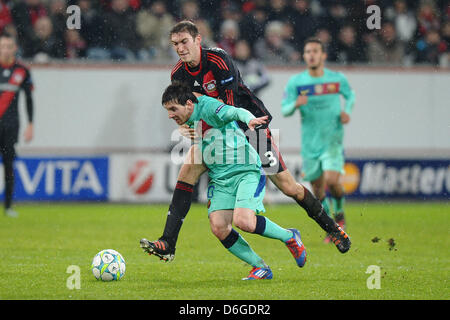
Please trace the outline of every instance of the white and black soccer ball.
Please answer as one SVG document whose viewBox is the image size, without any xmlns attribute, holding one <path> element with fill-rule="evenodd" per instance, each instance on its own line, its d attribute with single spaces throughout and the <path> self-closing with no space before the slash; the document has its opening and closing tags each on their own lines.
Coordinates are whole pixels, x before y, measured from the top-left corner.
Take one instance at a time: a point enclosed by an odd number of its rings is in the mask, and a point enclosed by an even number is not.
<svg viewBox="0 0 450 320">
<path fill-rule="evenodd" d="M 94 275 L 97 280 L 108 281 L 119 280 L 123 277 L 125 273 L 126 267 L 125 261 L 121 254 L 115 250 L 111 249 L 105 249 L 96 254 L 93 259 L 91 266 L 92 271 Z"/>
</svg>

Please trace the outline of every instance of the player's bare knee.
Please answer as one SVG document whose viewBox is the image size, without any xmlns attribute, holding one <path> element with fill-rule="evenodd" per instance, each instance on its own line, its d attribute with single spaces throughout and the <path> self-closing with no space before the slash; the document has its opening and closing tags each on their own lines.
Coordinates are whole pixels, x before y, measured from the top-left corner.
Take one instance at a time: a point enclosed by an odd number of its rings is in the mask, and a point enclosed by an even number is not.
<svg viewBox="0 0 450 320">
<path fill-rule="evenodd" d="M 248 232 L 253 232 L 255 227 L 251 228 L 251 224 L 248 221 L 240 220 L 239 222 L 235 223 L 236 227 L 243 231 Z"/>
<path fill-rule="evenodd" d="M 231 225 L 215 224 L 211 223 L 210 225 L 212 233 L 220 240 L 222 240 L 226 238 L 230 232 L 231 230 Z"/>
<path fill-rule="evenodd" d="M 248 232 L 253 232 L 255 228 L 255 225 L 254 216 L 235 214 L 234 218 L 233 216 L 233 221 L 236 227 L 243 231 Z"/>
</svg>

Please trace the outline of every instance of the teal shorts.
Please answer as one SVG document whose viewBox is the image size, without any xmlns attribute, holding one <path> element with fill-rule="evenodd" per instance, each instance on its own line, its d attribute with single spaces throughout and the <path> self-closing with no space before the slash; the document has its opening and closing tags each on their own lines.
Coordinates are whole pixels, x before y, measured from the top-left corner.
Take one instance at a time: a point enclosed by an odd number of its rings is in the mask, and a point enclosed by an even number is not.
<svg viewBox="0 0 450 320">
<path fill-rule="evenodd" d="M 264 209 L 263 200 L 265 193 L 266 175 L 251 172 L 245 174 L 239 175 L 232 179 L 226 186 L 218 184 L 213 181 L 208 185 L 207 193 L 208 207 L 208 215 L 212 212 L 220 210 L 233 210 L 236 208 L 247 208 L 252 210 L 258 214 L 266 211 Z"/>
<path fill-rule="evenodd" d="M 322 175 L 324 171 L 335 171 L 344 174 L 344 168 L 345 162 L 343 148 L 334 148 L 326 151 L 316 158 L 302 158 L 302 174 L 303 180 L 308 181 L 313 181 L 317 179 Z"/>
</svg>

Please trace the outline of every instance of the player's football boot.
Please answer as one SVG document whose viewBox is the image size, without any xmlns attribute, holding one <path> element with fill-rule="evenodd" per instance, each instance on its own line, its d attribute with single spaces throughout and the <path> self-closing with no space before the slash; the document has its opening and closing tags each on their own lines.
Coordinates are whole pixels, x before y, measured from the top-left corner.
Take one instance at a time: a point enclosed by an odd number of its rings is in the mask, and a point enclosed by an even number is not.
<svg viewBox="0 0 450 320">
<path fill-rule="evenodd" d="M 304 245 L 301 240 L 300 232 L 296 229 L 287 229 L 293 232 L 293 237 L 286 241 L 285 243 L 287 247 L 290 251 L 299 267 L 303 267 L 305 265 L 306 261 L 306 250 Z"/>
<path fill-rule="evenodd" d="M 140 247 L 146 252 L 150 255 L 154 255 L 158 257 L 162 260 L 166 262 L 171 262 L 174 258 L 175 254 L 175 250 L 170 248 L 169 243 L 168 245 L 167 241 L 161 239 L 156 241 L 150 241 L 144 238 L 140 240 Z"/>
<path fill-rule="evenodd" d="M 325 244 L 331 243 L 332 242 L 331 235 L 327 233 L 323 241 Z"/>
<path fill-rule="evenodd" d="M 341 253 L 345 253 L 350 249 L 351 243 L 350 239 L 346 232 L 336 223 L 336 226 L 337 230 L 333 232 L 330 233 L 331 241 L 335 244 L 337 248 Z"/>
<path fill-rule="evenodd" d="M 243 280 L 256 280 L 271 279 L 273 278 L 273 274 L 270 268 L 268 266 L 264 268 L 257 267 L 253 267 L 248 276 L 247 277 L 242 279 Z"/>
<path fill-rule="evenodd" d="M 345 217 L 343 212 L 336 214 L 335 219 L 336 223 L 345 231 L 346 228 L 344 227 L 346 226 L 345 221 Z M 327 233 L 325 238 L 324 239 L 324 243 L 326 243 L 327 244 L 332 242 L 332 236 L 328 233 Z"/>
<path fill-rule="evenodd" d="M 5 216 L 9 217 L 16 218 L 18 217 L 18 213 L 14 210 L 10 208 L 9 208 L 5 210 Z"/>
<path fill-rule="evenodd" d="M 336 223 L 344 230 L 346 229 L 345 217 L 343 212 L 336 214 L 335 219 Z"/>
</svg>

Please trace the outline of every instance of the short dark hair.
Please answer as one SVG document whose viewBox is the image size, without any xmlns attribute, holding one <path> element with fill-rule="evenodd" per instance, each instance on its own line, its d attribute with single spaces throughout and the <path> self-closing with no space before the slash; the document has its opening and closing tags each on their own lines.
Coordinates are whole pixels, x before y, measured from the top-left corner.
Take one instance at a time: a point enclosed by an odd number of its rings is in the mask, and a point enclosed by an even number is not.
<svg viewBox="0 0 450 320">
<path fill-rule="evenodd" d="M 198 36 L 200 34 L 198 29 L 196 25 L 191 21 L 187 20 L 185 20 L 178 22 L 170 31 L 169 36 L 172 36 L 172 34 L 183 32 L 187 32 L 194 38 Z"/>
<path fill-rule="evenodd" d="M 310 37 L 305 40 L 303 48 L 305 48 L 308 43 L 316 43 L 320 45 L 322 51 L 325 52 L 324 44 L 323 43 L 319 38 L 315 37 Z"/>
<path fill-rule="evenodd" d="M 166 88 L 162 96 L 162 105 L 163 105 L 169 102 L 175 102 L 184 106 L 188 100 L 190 100 L 195 103 L 198 103 L 198 99 L 196 97 L 193 93 L 190 87 L 185 82 L 175 81 L 170 85 Z"/>
<path fill-rule="evenodd" d="M 4 32 L 6 33 L 1 33 L 0 36 L 0 38 L 4 38 L 11 39 L 17 44 L 17 40 L 15 36 L 9 33 Z"/>
</svg>

